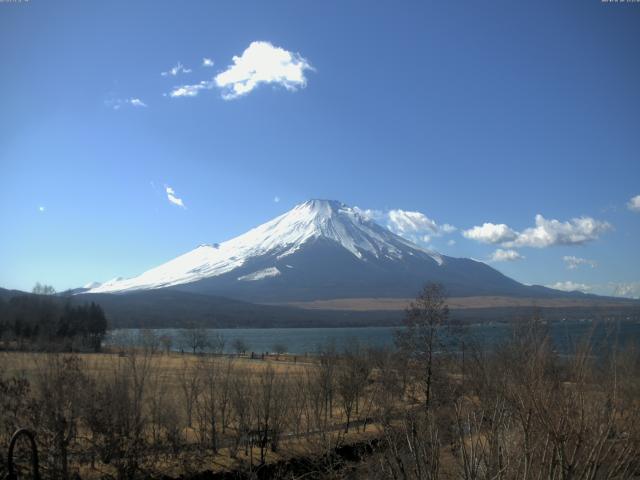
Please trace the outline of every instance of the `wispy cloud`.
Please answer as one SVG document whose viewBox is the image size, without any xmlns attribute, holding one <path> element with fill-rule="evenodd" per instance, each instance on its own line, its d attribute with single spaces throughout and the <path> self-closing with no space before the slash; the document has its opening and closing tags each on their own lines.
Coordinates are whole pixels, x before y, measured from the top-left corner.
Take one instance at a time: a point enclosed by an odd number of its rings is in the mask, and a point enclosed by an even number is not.
<svg viewBox="0 0 640 480">
<path fill-rule="evenodd" d="M 137 98 L 132 98 L 128 100 L 129 104 L 135 107 L 147 107 L 147 106 L 141 99 Z"/>
<path fill-rule="evenodd" d="M 111 98 L 105 101 L 105 105 L 110 108 L 114 110 L 118 110 L 124 107 L 129 106 L 139 108 L 147 107 L 147 104 L 139 98 L 132 97 L 132 98 L 121 99 L 119 98 Z"/>
<path fill-rule="evenodd" d="M 173 67 L 165 72 L 161 72 L 161 76 L 176 76 L 180 74 L 187 74 L 192 72 L 192 70 L 185 67 L 179 62 Z"/>
<path fill-rule="evenodd" d="M 223 98 L 230 100 L 248 94 L 261 84 L 275 84 L 283 86 L 287 90 L 293 91 L 306 86 L 305 71 L 313 69 L 307 60 L 296 53 L 291 52 L 265 41 L 253 41 L 240 56 L 234 56 L 232 64 L 224 71 L 215 76 L 214 80 L 217 86 L 223 89 Z"/>
<path fill-rule="evenodd" d="M 212 67 L 214 66 L 214 62 L 213 59 L 204 57 L 202 61 L 202 67 Z"/>
<path fill-rule="evenodd" d="M 562 281 L 549 285 L 547 287 L 558 290 L 570 292 L 574 291 L 587 292 L 592 291 L 592 286 L 582 283 L 576 283 L 572 281 Z"/>
<path fill-rule="evenodd" d="M 577 268 L 582 265 L 589 266 L 594 269 L 597 265 L 595 261 L 587 259 L 574 256 L 563 256 L 563 260 L 568 269 L 572 270 Z"/>
<path fill-rule="evenodd" d="M 439 237 L 456 231 L 456 227 L 447 223 L 443 224 L 439 224 L 421 212 L 398 209 L 387 210 L 387 211 L 368 209 L 363 209 L 355 207 L 356 211 L 365 218 L 372 220 L 384 226 L 395 233 L 414 242 L 426 244 L 430 242 L 433 237 Z"/>
<path fill-rule="evenodd" d="M 506 250 L 498 248 L 494 251 L 490 257 L 490 262 L 510 262 L 524 259 L 525 257 L 521 255 L 518 251 L 511 249 L 506 249 Z"/>
<path fill-rule="evenodd" d="M 47 209 L 43 206 L 39 206 L 38 209 L 38 211 L 42 213 L 43 212 Z"/>
<path fill-rule="evenodd" d="M 173 188 L 169 186 L 165 186 L 165 189 L 169 202 L 177 206 L 184 208 L 186 208 L 182 199 L 177 196 L 174 189 Z"/>
<path fill-rule="evenodd" d="M 640 195 L 635 195 L 637 196 L 632 197 L 627 204 L 627 208 L 632 211 L 635 212 L 640 212 Z"/>
<path fill-rule="evenodd" d="M 485 223 L 481 226 L 476 226 L 462 232 L 464 237 L 484 243 L 499 244 L 507 248 L 520 247 L 527 247 L 542 248 L 559 245 L 580 245 L 597 239 L 604 233 L 612 229 L 612 225 L 607 222 L 594 219 L 590 217 L 579 217 L 563 222 L 553 219 L 547 219 L 538 213 L 535 218 L 535 226 L 518 232 L 504 224 Z"/>
<path fill-rule="evenodd" d="M 602 295 L 634 299 L 640 299 L 640 282 L 635 281 L 627 282 L 610 282 L 603 284 L 591 284 L 579 283 L 571 281 L 562 281 L 547 285 L 550 288 L 566 291 L 579 291 L 587 293 L 596 293 Z"/>
<path fill-rule="evenodd" d="M 624 297 L 629 298 L 640 299 L 640 282 L 612 282 L 608 285 L 611 287 L 613 296 Z"/>
<path fill-rule="evenodd" d="M 273 199 L 274 203 L 278 203 L 280 202 L 280 198 L 279 196 L 275 196 Z"/>
<path fill-rule="evenodd" d="M 201 81 L 200 83 L 196 84 L 177 86 L 169 93 L 169 96 L 173 98 L 180 97 L 194 97 L 198 95 L 202 90 L 208 90 L 212 89 L 215 85 L 213 81 Z"/>
</svg>

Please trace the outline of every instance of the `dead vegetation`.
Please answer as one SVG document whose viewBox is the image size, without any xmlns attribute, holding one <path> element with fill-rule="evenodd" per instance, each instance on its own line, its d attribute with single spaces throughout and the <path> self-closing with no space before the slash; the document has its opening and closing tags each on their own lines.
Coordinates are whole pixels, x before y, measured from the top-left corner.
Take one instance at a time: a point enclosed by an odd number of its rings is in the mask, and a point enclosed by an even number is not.
<svg viewBox="0 0 640 480">
<path fill-rule="evenodd" d="M 508 342 L 488 350 L 481 345 L 467 345 L 464 355 L 447 343 L 448 312 L 441 290 L 431 286 L 413 305 L 395 351 L 364 348 L 356 344 L 339 353 L 329 344 L 312 357 L 292 359 L 284 355 L 253 360 L 243 357 L 208 354 L 168 354 L 163 342 L 148 331 L 138 347 L 117 353 L 89 354 L 0 352 L 0 450 L 7 447 L 10 435 L 18 426 L 35 430 L 41 453 L 42 475 L 46 478 L 133 478 L 190 475 L 205 471 L 233 471 L 247 478 L 287 478 L 462 479 L 466 480 L 513 479 L 551 480 L 635 478 L 640 468 L 640 354 L 612 337 L 603 350 L 595 351 L 589 337 L 578 343 L 570 356 L 556 355 L 545 324 L 536 319 L 518 326 Z M 350 445 L 365 445 L 356 456 Z M 198 341 L 194 334 L 191 345 L 196 352 Z"/>
</svg>

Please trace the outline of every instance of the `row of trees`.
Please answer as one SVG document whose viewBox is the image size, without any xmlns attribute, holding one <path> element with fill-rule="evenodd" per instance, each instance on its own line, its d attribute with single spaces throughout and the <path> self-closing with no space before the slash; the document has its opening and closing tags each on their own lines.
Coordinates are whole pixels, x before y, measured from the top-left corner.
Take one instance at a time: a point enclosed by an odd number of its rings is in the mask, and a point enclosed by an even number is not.
<svg viewBox="0 0 640 480">
<path fill-rule="evenodd" d="M 38 285 L 34 289 L 34 293 L 14 296 L 7 301 L 0 300 L 0 338 L 5 344 L 14 346 L 21 349 L 29 345 L 38 345 L 44 348 L 62 345 L 67 349 L 75 347 L 95 350 L 99 350 L 107 328 L 107 320 L 101 307 L 93 302 L 81 305 L 73 305 L 70 299 L 56 296 L 52 287 Z"/>
<path fill-rule="evenodd" d="M 137 347 L 155 353 L 163 352 L 168 354 L 175 350 L 183 353 L 220 355 L 229 349 L 238 355 L 244 355 L 251 349 L 247 341 L 241 338 L 236 338 L 229 344 L 224 336 L 215 330 L 202 328 L 188 323 L 184 328 L 180 329 L 176 335 L 164 334 L 160 335 L 151 329 L 143 329 L 136 332 L 127 330 L 118 330 L 112 333 L 109 339 L 109 345 L 117 350 L 128 347 Z M 273 352 L 279 354 L 285 353 L 287 349 L 282 343 L 278 342 L 273 346 Z"/>
</svg>

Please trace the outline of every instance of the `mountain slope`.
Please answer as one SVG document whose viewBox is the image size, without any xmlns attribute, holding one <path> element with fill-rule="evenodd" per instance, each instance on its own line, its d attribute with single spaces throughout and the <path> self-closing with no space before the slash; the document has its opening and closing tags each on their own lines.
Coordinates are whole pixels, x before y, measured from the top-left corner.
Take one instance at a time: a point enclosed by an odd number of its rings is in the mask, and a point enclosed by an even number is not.
<svg viewBox="0 0 640 480">
<path fill-rule="evenodd" d="M 90 293 L 122 293 L 169 288 L 182 291 L 223 296 L 258 302 L 275 302 L 356 297 L 412 297 L 426 281 L 443 283 L 450 294 L 456 296 L 485 295 L 536 296 L 567 296 L 566 293 L 538 287 L 527 287 L 507 277 L 484 263 L 468 259 L 448 257 L 423 248 L 397 235 L 360 215 L 358 211 L 339 202 L 326 200 L 311 200 L 295 207 L 290 211 L 231 240 L 218 244 L 204 245 L 131 279 L 116 279 L 86 290 Z"/>
</svg>

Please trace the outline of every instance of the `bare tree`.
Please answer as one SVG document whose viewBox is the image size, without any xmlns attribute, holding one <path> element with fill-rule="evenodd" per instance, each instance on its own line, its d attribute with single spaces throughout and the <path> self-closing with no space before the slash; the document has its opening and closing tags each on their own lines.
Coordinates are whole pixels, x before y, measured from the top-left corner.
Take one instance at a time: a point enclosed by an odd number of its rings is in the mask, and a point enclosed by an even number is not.
<svg viewBox="0 0 640 480">
<path fill-rule="evenodd" d="M 150 435 L 155 446 L 161 445 L 165 436 L 164 428 L 166 424 L 166 420 L 167 412 L 171 410 L 169 391 L 169 386 L 166 381 L 165 377 L 160 373 L 165 369 L 160 359 L 156 359 L 149 375 L 148 390 L 148 408 Z"/>
<path fill-rule="evenodd" d="M 277 375 L 272 366 L 269 365 L 259 373 L 257 385 L 255 385 L 252 404 L 253 408 L 253 418 L 255 422 L 253 431 L 257 437 L 258 444 L 260 451 L 260 463 L 264 463 L 266 450 L 269 444 L 274 453 L 277 449 L 280 436 L 286 416 L 287 405 L 286 384 L 283 375 Z"/>
<path fill-rule="evenodd" d="M 204 445 L 210 447 L 214 453 L 217 453 L 218 447 L 218 430 L 219 430 L 217 418 L 219 399 L 225 393 L 221 391 L 225 386 L 223 380 L 224 372 L 219 364 L 219 360 L 209 356 L 199 358 L 197 365 L 197 376 L 199 380 L 201 392 L 196 399 L 196 410 L 198 418 L 200 443 Z"/>
<path fill-rule="evenodd" d="M 139 345 L 153 355 L 159 351 L 161 344 L 160 338 L 153 330 L 149 329 L 141 329 L 138 340 Z"/>
<path fill-rule="evenodd" d="M 358 415 L 360 399 L 364 392 L 371 369 L 369 361 L 357 342 L 353 342 L 344 352 L 337 373 L 337 389 L 341 400 L 343 411 L 346 417 L 345 428 L 345 433 L 348 433 L 354 411 Z"/>
<path fill-rule="evenodd" d="M 163 335 L 159 337 L 160 344 L 164 352 L 164 353 L 168 355 L 171 351 L 171 350 L 173 343 L 173 338 L 169 335 Z"/>
<path fill-rule="evenodd" d="M 49 285 L 41 284 L 38 281 L 33 288 L 32 293 L 39 295 L 54 295 L 56 292 L 55 288 Z"/>
<path fill-rule="evenodd" d="M 49 354 L 44 358 L 37 358 L 37 374 L 35 383 L 38 409 L 34 410 L 35 418 L 34 424 L 38 425 L 42 436 L 46 441 L 51 453 L 49 458 L 52 476 L 64 479 L 69 478 L 69 448 L 76 439 L 81 415 L 81 397 L 85 383 L 84 366 L 76 355 Z"/>
<path fill-rule="evenodd" d="M 403 323 L 404 328 L 396 331 L 396 343 L 399 349 L 413 361 L 419 370 L 417 380 L 423 385 L 424 407 L 428 411 L 431 405 L 434 376 L 434 355 L 441 344 L 440 339 L 442 335 L 441 328 L 447 324 L 449 312 L 443 287 L 439 284 L 429 283 L 424 288 L 420 295 L 412 302 L 407 310 Z"/>
<path fill-rule="evenodd" d="M 217 355 L 221 355 L 224 351 L 224 349 L 226 344 L 226 340 L 222 334 L 218 332 L 213 332 L 215 333 L 210 333 L 208 341 L 208 345 L 211 352 Z"/>
<path fill-rule="evenodd" d="M 193 326 L 186 327 L 180 331 L 180 343 L 183 349 L 191 350 L 194 355 L 207 349 L 210 345 L 210 339 L 207 330 Z"/>
<path fill-rule="evenodd" d="M 114 465 L 119 480 L 135 479 L 148 448 L 147 426 L 149 421 L 146 409 L 146 404 L 148 397 L 148 382 L 152 366 L 152 356 L 147 352 L 140 356 L 134 349 L 125 357 L 116 357 L 112 359 L 112 368 L 99 378 L 92 388 L 90 383 L 85 386 L 89 393 L 84 415 L 85 423 L 92 436 L 98 454 L 102 461 Z"/>
<path fill-rule="evenodd" d="M 291 397 L 289 413 L 290 421 L 294 433 L 296 437 L 299 436 L 302 431 L 303 426 L 304 414 L 308 406 L 308 393 L 306 387 L 306 379 L 304 375 L 300 374 L 292 377 L 291 383 L 289 389 L 289 394 Z"/>
<path fill-rule="evenodd" d="M 439 478 L 441 466 L 440 459 L 441 446 L 439 432 L 432 411 L 422 413 L 406 411 L 399 422 L 382 424 L 382 446 L 378 460 L 382 478 L 387 478 L 407 480 L 435 480 Z"/>
<path fill-rule="evenodd" d="M 246 455 L 249 451 L 249 436 L 252 424 L 252 404 L 253 400 L 250 376 L 250 372 L 244 369 L 238 369 L 232 379 L 230 394 L 230 404 L 232 409 L 235 428 L 233 439 L 233 443 L 230 448 L 230 457 L 235 458 L 240 447 L 244 445 Z"/>
<path fill-rule="evenodd" d="M 234 351 L 239 355 L 243 355 L 248 351 L 249 347 L 247 343 L 244 339 L 240 338 L 235 338 L 237 339 L 234 339 L 231 345 Z"/>
<path fill-rule="evenodd" d="M 6 454 L 4 450 L 9 444 L 10 439 L 13 434 L 18 428 L 31 425 L 30 411 L 32 390 L 31 384 L 24 374 L 8 375 L 4 372 L 4 366 L 7 359 L 3 356 L 0 361 L 0 458 L 6 458 Z M 0 477 L 4 477 L 7 473 L 3 462 L 0 462 Z"/>
<path fill-rule="evenodd" d="M 179 384 L 185 408 L 187 424 L 188 429 L 192 427 L 193 419 L 193 412 L 196 401 L 202 389 L 200 374 L 198 376 L 197 365 L 188 360 L 184 360 L 179 373 Z"/>
</svg>

